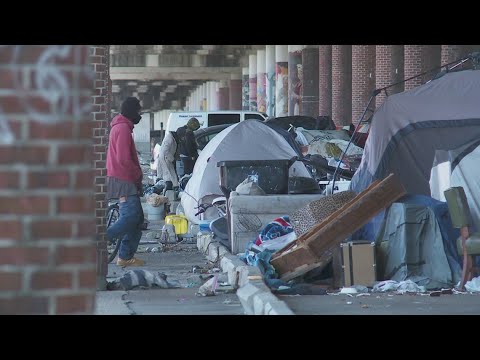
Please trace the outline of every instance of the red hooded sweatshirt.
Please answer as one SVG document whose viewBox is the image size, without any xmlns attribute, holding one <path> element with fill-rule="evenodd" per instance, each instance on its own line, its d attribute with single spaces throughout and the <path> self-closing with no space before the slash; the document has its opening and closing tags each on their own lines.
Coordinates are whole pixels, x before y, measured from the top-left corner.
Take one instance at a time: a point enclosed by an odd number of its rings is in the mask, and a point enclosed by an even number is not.
<svg viewBox="0 0 480 360">
<path fill-rule="evenodd" d="M 111 121 L 111 128 L 109 136 L 109 141 L 106 166 L 107 166 L 107 176 L 111 176 L 140 185 L 143 178 L 143 173 L 139 163 L 136 148 L 133 139 L 132 134 L 134 126 L 132 122 L 123 115 L 119 114 Z"/>
</svg>

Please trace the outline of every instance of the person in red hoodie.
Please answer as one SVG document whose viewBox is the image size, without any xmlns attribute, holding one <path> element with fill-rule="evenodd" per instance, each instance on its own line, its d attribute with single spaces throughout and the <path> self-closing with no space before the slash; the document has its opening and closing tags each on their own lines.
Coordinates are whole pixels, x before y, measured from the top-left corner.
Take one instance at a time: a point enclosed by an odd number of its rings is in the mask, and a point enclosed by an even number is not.
<svg viewBox="0 0 480 360">
<path fill-rule="evenodd" d="M 107 200 L 118 199 L 120 215 L 119 220 L 107 229 L 107 237 L 111 242 L 111 239 L 121 239 L 118 258 L 116 264 L 120 266 L 141 266 L 146 263 L 142 260 L 134 257 L 142 235 L 141 226 L 144 221 L 144 215 L 141 203 L 143 173 L 139 163 L 136 147 L 132 136 L 134 125 L 138 124 L 141 119 L 140 110 L 140 101 L 134 97 L 129 97 L 122 103 L 121 113 L 112 119 L 106 163 L 107 169 Z"/>
</svg>

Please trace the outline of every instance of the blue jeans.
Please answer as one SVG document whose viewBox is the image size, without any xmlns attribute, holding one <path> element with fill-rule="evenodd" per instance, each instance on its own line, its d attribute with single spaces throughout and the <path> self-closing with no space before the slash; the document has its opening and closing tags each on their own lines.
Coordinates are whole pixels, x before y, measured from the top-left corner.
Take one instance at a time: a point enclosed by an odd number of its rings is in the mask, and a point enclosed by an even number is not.
<svg viewBox="0 0 480 360">
<path fill-rule="evenodd" d="M 134 195 L 128 196 L 125 202 L 120 202 L 119 207 L 120 217 L 112 226 L 107 229 L 107 234 L 108 238 L 112 239 L 116 238 L 121 240 L 119 251 L 119 258 L 126 260 L 133 258 L 137 250 L 142 234 L 140 227 L 143 223 L 144 219 L 144 215 L 139 196 Z"/>
</svg>

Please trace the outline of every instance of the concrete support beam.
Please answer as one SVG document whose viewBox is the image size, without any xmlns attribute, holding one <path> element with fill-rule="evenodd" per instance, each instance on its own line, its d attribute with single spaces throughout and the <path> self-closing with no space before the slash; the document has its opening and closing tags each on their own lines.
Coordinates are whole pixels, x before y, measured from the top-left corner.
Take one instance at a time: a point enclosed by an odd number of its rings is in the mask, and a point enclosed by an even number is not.
<svg viewBox="0 0 480 360">
<path fill-rule="evenodd" d="M 242 67 L 242 110 L 249 110 L 249 69 L 248 67 L 244 67 L 243 69 Z"/>
<path fill-rule="evenodd" d="M 242 69 L 238 67 L 112 67 L 110 71 L 111 80 L 137 80 L 141 81 L 158 80 L 175 80 L 179 81 L 188 80 L 210 80 L 214 81 L 229 80 L 233 73 L 241 73 Z"/>
<path fill-rule="evenodd" d="M 319 51 L 318 46 L 310 46 L 302 50 L 303 83 L 302 110 L 301 115 L 311 116 L 316 118 L 319 114 Z"/>
<path fill-rule="evenodd" d="M 302 111 L 303 78 L 302 51 L 306 45 L 288 45 L 288 85 L 289 83 L 288 92 L 289 103 L 288 108 L 288 113 L 290 116 L 295 115 L 300 115 Z"/>
<path fill-rule="evenodd" d="M 249 55 L 249 110 L 253 111 L 257 111 L 257 55 Z"/>
<path fill-rule="evenodd" d="M 257 111 L 265 113 L 266 111 L 266 55 L 265 50 L 258 50 L 257 53 Z"/>
<path fill-rule="evenodd" d="M 276 75 L 275 70 L 275 45 L 267 45 L 266 48 L 266 107 L 266 111 L 267 115 L 271 117 L 275 116 L 275 79 Z"/>
<path fill-rule="evenodd" d="M 241 110 L 242 108 L 242 80 L 240 76 L 236 75 L 232 75 L 231 77 L 229 89 L 229 109 L 232 110 Z"/>
<path fill-rule="evenodd" d="M 276 105 L 275 116 L 278 117 L 288 116 L 288 45 L 276 45 L 275 48 L 276 74 L 276 94 L 275 99 Z"/>
</svg>

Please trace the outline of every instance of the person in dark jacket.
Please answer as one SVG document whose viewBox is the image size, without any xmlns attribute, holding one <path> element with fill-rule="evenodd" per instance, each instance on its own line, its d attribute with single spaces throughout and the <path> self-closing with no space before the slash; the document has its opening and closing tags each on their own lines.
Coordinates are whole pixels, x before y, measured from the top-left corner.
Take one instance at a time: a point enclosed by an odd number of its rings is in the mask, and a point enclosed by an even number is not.
<svg viewBox="0 0 480 360">
<path fill-rule="evenodd" d="M 192 174 L 195 163 L 198 157 L 198 153 L 197 146 L 194 135 L 193 131 L 199 129 L 200 125 L 199 120 L 193 117 L 187 123 L 187 125 L 178 128 L 176 132 L 179 139 L 179 154 L 184 166 L 184 174 Z"/>
<path fill-rule="evenodd" d="M 129 97 L 122 103 L 121 113 L 112 119 L 106 163 L 107 171 L 107 200 L 118 199 L 120 215 L 119 219 L 107 229 L 107 236 L 109 241 L 116 238 L 121 241 L 118 258 L 116 263 L 120 266 L 141 266 L 146 263 L 142 260 L 134 257 L 142 235 L 141 226 L 144 221 L 144 215 L 141 203 L 143 173 L 139 163 L 137 152 L 132 134 L 134 127 L 141 119 L 140 111 L 141 107 L 138 99 L 134 97 Z"/>
</svg>

